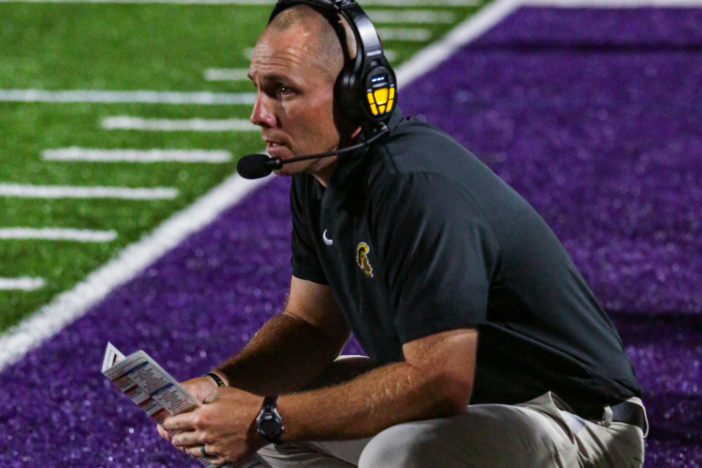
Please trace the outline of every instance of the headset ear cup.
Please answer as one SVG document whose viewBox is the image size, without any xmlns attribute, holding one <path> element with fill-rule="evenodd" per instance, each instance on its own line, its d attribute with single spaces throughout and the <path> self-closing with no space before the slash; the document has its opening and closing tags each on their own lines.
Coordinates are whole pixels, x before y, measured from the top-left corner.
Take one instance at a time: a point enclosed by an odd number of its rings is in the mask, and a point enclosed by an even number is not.
<svg viewBox="0 0 702 468">
<path fill-rule="evenodd" d="M 339 109 L 347 120 L 354 124 L 359 125 L 365 120 L 362 103 L 359 99 L 358 92 L 356 91 L 357 83 L 357 78 L 354 72 L 354 61 L 348 61 L 345 65 L 338 77 L 335 84 L 335 105 L 340 105 Z"/>
</svg>

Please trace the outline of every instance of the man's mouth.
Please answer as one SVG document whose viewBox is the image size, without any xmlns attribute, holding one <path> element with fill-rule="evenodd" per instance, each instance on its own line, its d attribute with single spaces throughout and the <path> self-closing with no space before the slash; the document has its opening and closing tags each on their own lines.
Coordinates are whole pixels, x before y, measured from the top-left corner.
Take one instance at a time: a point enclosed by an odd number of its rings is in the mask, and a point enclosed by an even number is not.
<svg viewBox="0 0 702 468">
<path fill-rule="evenodd" d="M 267 141 L 267 153 L 273 157 L 279 157 L 285 146 L 283 143 L 271 141 Z"/>
</svg>

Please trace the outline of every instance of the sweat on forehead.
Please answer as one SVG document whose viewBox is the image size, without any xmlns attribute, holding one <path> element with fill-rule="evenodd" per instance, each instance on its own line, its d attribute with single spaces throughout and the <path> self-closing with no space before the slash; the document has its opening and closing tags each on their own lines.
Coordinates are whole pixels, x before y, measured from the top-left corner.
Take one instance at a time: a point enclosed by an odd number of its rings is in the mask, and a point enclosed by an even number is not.
<svg viewBox="0 0 702 468">
<path fill-rule="evenodd" d="M 354 58 L 356 54 L 356 41 L 352 30 L 345 20 L 339 16 L 339 26 L 335 28 L 321 13 L 306 5 L 300 4 L 286 9 L 277 15 L 267 27 L 265 31 L 281 32 L 297 28 L 301 28 L 312 33 L 314 41 L 311 45 L 320 64 L 329 70 L 336 72 L 340 71 L 344 61 L 344 51 L 341 47 L 341 41 L 345 41 L 345 48 L 350 58 Z"/>
</svg>

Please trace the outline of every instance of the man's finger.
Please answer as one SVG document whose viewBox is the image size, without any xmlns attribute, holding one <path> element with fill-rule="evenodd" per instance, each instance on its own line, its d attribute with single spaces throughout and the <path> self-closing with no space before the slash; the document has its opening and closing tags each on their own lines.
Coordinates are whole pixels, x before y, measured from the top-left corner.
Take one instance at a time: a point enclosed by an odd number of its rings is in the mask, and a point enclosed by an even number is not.
<svg viewBox="0 0 702 468">
<path fill-rule="evenodd" d="M 204 440 L 202 436 L 199 432 L 195 431 L 189 432 L 184 432 L 173 437 L 172 440 L 173 445 L 177 447 L 187 447 L 200 446 L 204 444 Z"/>
<path fill-rule="evenodd" d="M 164 429 L 160 424 L 157 424 L 157 430 L 160 436 L 169 441 L 170 443 L 172 439 L 172 437 L 169 432 Z"/>
<path fill-rule="evenodd" d="M 191 447 L 185 450 L 187 454 L 197 457 L 203 457 L 202 448 L 203 444 L 195 447 Z M 217 458 L 219 455 L 215 450 L 213 446 L 209 446 L 205 445 L 205 451 L 208 459 L 213 458 Z"/>
<path fill-rule="evenodd" d="M 186 413 L 178 415 L 167 418 L 163 423 L 163 428 L 169 431 L 181 430 L 190 431 L 195 429 L 194 422 L 194 413 Z"/>
<path fill-rule="evenodd" d="M 219 394 L 219 390 L 215 390 L 205 398 L 202 400 L 203 404 L 209 404 L 214 402 L 217 398 Z"/>
</svg>

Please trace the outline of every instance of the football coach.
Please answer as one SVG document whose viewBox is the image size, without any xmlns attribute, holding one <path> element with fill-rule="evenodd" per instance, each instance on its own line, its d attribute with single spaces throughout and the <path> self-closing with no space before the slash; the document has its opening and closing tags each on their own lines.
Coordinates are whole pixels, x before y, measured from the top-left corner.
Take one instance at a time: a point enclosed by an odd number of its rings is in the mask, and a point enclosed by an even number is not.
<svg viewBox="0 0 702 468">
<path fill-rule="evenodd" d="M 269 156 L 251 154 L 240 161 L 239 174 L 253 179 L 271 173 L 291 176 L 292 277 L 285 311 L 266 322 L 245 348 L 209 373 L 183 384 L 204 403 L 197 411 L 168 418 L 158 432 L 180 450 L 216 463 L 238 463 L 251 458 L 265 467 L 461 468 L 465 467 L 642 467 L 647 423 L 640 388 L 617 331 L 558 240 L 534 209 L 474 156 L 441 130 L 401 115 L 394 75 L 371 22 L 354 0 L 280 0 L 254 50 L 249 73 L 258 93 L 250 121 L 261 127 Z M 369 357 L 338 357 L 352 331 Z"/>
</svg>

